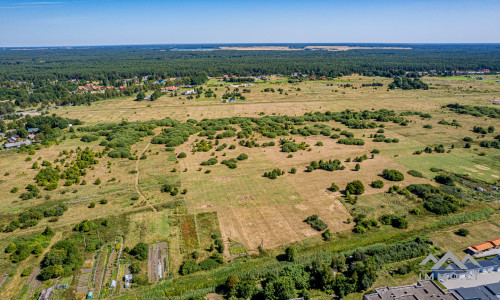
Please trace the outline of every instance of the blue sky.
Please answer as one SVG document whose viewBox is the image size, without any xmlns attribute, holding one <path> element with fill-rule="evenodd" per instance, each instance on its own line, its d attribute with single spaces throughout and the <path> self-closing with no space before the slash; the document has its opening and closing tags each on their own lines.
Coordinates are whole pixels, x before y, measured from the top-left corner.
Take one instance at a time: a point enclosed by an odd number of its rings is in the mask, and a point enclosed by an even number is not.
<svg viewBox="0 0 500 300">
<path fill-rule="evenodd" d="M 305 0 L 301 1 L 291 0 L 264 1 L 210 0 L 205 1 L 187 0 L 182 1 L 160 0 L 54 0 L 38 1 L 34 0 L 16 1 L 0 0 L 0 47 L 107 45 L 141 44 L 212 43 L 290 43 L 295 42 L 316 43 L 500 43 L 500 0 Z"/>
</svg>

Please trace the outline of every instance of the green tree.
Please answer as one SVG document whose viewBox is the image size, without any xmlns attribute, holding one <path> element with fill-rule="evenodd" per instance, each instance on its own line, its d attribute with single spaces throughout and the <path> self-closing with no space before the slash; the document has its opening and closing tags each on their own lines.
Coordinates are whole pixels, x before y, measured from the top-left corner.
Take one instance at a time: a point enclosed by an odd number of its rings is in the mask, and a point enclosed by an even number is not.
<svg viewBox="0 0 500 300">
<path fill-rule="evenodd" d="M 145 93 L 141 91 L 141 92 L 138 93 L 136 99 L 136 101 L 143 101 L 146 96 Z"/>
<path fill-rule="evenodd" d="M 137 259 L 142 261 L 148 259 L 149 251 L 149 245 L 145 243 L 141 242 L 138 242 L 131 251 L 130 254 L 135 256 L 136 258 Z"/>
<path fill-rule="evenodd" d="M 296 265 L 289 265 L 282 269 L 281 273 L 280 271 L 280 276 L 283 276 L 292 278 L 295 284 L 296 289 L 305 289 L 309 288 L 309 273 L 307 273 L 302 265 L 294 264 Z"/>
<path fill-rule="evenodd" d="M 290 246 L 286 248 L 285 251 L 286 260 L 290 262 L 294 262 L 296 258 L 296 249 L 292 246 Z"/>
<path fill-rule="evenodd" d="M 274 285 L 275 295 L 278 300 L 286 300 L 296 298 L 297 296 L 293 279 L 289 277 L 284 276 L 277 279 L 274 283 Z"/>
<path fill-rule="evenodd" d="M 195 272 L 199 270 L 199 267 L 197 263 L 193 260 L 187 260 L 185 261 L 184 261 L 180 268 L 179 273 L 182 275 L 187 275 Z"/>
<path fill-rule="evenodd" d="M 351 194 L 356 195 L 360 195 L 364 193 L 365 189 L 365 188 L 362 182 L 358 180 L 355 180 L 347 184 L 346 188 L 346 192 L 348 192 Z"/>
</svg>

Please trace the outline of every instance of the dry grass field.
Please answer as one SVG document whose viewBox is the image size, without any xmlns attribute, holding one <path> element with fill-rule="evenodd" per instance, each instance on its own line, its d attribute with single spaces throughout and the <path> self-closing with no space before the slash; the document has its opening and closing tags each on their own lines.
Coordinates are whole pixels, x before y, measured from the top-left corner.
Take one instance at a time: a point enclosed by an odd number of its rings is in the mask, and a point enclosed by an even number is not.
<svg viewBox="0 0 500 300">
<path fill-rule="evenodd" d="M 227 85 L 212 80 L 207 84 L 220 96 L 213 100 L 187 100 L 185 96 L 171 97 L 167 95 L 153 102 L 139 102 L 127 97 L 97 102 L 89 106 L 64 107 L 53 111 L 60 117 L 81 119 L 87 125 L 106 122 L 143 121 L 168 117 L 182 121 L 189 119 L 197 120 L 237 116 L 282 115 L 298 116 L 315 111 L 369 110 L 388 109 L 400 112 L 412 110 L 432 114 L 431 120 L 409 115 L 409 126 L 386 123 L 385 136 L 400 139 L 399 143 L 375 143 L 368 137 L 379 129 L 348 129 L 343 125 L 332 122 L 327 125 L 350 131 L 366 142 L 364 146 L 342 145 L 326 136 L 290 136 L 297 143 L 304 142 L 310 145 L 310 151 L 300 150 L 291 157 L 279 150 L 279 138 L 271 139 L 254 134 L 259 143 L 275 141 L 276 147 L 249 148 L 238 145 L 238 138 L 221 139 L 219 144 L 236 145 L 235 149 L 192 153 L 193 146 L 200 137 L 192 135 L 187 142 L 175 148 L 175 152 L 165 152 L 165 146 L 150 144 L 151 136 L 132 146 L 132 153 L 145 151 L 146 159 L 136 161 L 104 157 L 85 175 L 86 185 L 60 186 L 54 191 L 42 191 L 43 198 L 24 201 L 18 198 L 26 185 L 33 182 L 38 171 L 31 169 L 33 162 L 54 161 L 61 151 L 87 147 L 101 151 L 100 141 L 84 143 L 68 134 L 59 144 L 37 151 L 35 155 L 5 151 L 0 152 L 0 225 L 6 225 L 21 212 L 35 206 L 52 206 L 61 202 L 68 203 L 69 210 L 55 222 L 49 224 L 47 217 L 34 227 L 9 233 L 0 232 L 0 249 L 4 249 L 12 239 L 40 233 L 48 224 L 59 233 L 51 242 L 71 235 L 74 224 L 86 219 L 111 218 L 116 235 L 124 235 L 124 246 L 131 248 L 138 242 L 168 241 L 171 267 L 174 271 L 191 252 L 207 249 L 212 242 L 211 234 L 221 234 L 225 243 L 241 243 L 252 255 L 262 243 L 267 250 L 321 235 L 302 220 L 317 213 L 333 232 L 350 230 L 355 225 L 345 221 L 360 213 L 376 218 L 387 213 L 404 214 L 411 208 L 423 209 L 421 203 L 408 203 L 401 197 L 384 194 L 391 185 L 406 186 L 413 183 L 432 183 L 433 174 L 429 168 L 434 167 L 492 183 L 498 182 L 500 174 L 500 154 L 498 149 L 487 149 L 475 145 L 470 149 L 464 149 L 463 137 L 469 136 L 479 140 L 492 140 L 492 135 L 483 138 L 471 132 L 473 125 L 500 127 L 500 120 L 456 114 L 440 107 L 452 103 L 486 106 L 494 106 L 486 100 L 500 99 L 500 84 L 493 81 L 459 80 L 452 78 L 423 78 L 431 86 L 431 90 L 387 91 L 385 87 L 392 81 L 386 78 L 349 76 L 329 81 L 309 81 L 291 84 L 274 76 L 271 81 L 250 87 L 251 92 L 244 94 L 247 100 L 224 104 L 219 100 Z M 460 239 L 451 231 L 435 233 L 431 238 L 444 249 L 457 250 L 468 244 L 481 241 L 492 233 L 499 235 L 499 223 L 495 220 L 474 225 L 468 238 Z M 361 179 L 367 189 L 355 205 L 344 204 L 342 194 L 326 190 L 334 182 L 343 190 L 348 182 Z M 321 159 L 339 159 L 346 169 L 332 172 L 321 170 L 305 172 L 306 166 Z M 201 162 L 213 157 L 219 160 L 235 158 L 243 152 L 250 158 L 239 162 L 235 170 L 224 165 L 200 166 Z M 15 276 L 0 287 L 0 294 L 12 295 L 20 293 L 14 287 L 22 287 L 27 278 Z M 450 153 L 413 155 L 415 151 L 441 144 L 456 147 Z M 396 169 L 405 174 L 405 180 L 396 183 L 380 178 L 383 169 Z M 355 162 L 345 162 L 349 158 L 370 154 L 373 149 L 379 149 L 381 153 L 360 163 L 362 169 L 355 171 Z M 434 214 L 425 213 L 420 216 L 410 216 L 410 229 L 436 218 Z M 187 189 L 187 193 L 174 196 L 161 192 L 161 186 L 168 183 L 178 186 L 180 190 Z M 263 177 L 264 173 L 274 168 L 284 169 L 285 174 L 273 180 Z M 43 258 L 33 256 L 13 272 L 19 275 L 25 265 L 35 266 Z M 0 271 L 11 268 L 8 255 L 0 253 Z M 443 119 L 450 121 L 457 119 L 462 128 L 437 124 Z M 369 184 L 375 180 L 382 180 L 385 184 L 384 189 L 374 189 Z M 416 178 L 407 174 L 408 169 L 420 171 L 427 178 Z M 382 82 L 384 87 L 361 87 L 362 83 Z M 267 87 L 275 88 L 275 93 L 261 91 Z M 186 152 L 187 158 L 175 158 L 181 152 Z M 347 83 L 356 88 L 344 88 L 339 85 Z M 431 124 L 434 129 L 423 129 L 424 124 Z M 12 187 L 19 187 L 19 192 L 11 193 Z M 298 169 L 296 174 L 290 174 L 291 167 Z M 96 208 L 88 208 L 91 202 L 95 202 Z M 108 200 L 108 204 L 99 204 L 102 199 Z M 93 184 L 98 177 L 102 184 Z M 322 243 L 318 237 L 313 243 Z M 139 191 L 142 196 L 134 200 Z"/>
</svg>

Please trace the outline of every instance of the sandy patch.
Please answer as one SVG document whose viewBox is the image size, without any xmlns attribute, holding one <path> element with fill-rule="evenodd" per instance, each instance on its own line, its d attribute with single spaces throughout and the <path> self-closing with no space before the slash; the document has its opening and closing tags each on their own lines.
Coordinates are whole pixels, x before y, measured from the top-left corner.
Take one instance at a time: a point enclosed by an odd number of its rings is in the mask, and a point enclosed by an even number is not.
<svg viewBox="0 0 500 300">
<path fill-rule="evenodd" d="M 490 175 L 494 178 L 499 178 L 499 176 L 497 175 Z"/>
<path fill-rule="evenodd" d="M 482 165 L 475 165 L 476 168 L 482 170 L 490 170 L 490 168 Z"/>
<path fill-rule="evenodd" d="M 471 172 L 478 172 L 478 171 L 464 166 L 460 166 L 460 168 L 467 170 Z"/>
</svg>

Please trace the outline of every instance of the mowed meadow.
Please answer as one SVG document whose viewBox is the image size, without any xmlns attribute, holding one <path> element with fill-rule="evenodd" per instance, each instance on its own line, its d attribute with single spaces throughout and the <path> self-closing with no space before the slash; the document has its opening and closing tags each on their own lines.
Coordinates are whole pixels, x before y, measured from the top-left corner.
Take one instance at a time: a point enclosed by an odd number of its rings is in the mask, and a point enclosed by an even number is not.
<svg viewBox="0 0 500 300">
<path fill-rule="evenodd" d="M 336 139 L 321 135 L 304 136 L 292 135 L 284 137 L 298 144 L 307 144 L 306 149 L 291 153 L 281 152 L 280 137 L 268 138 L 254 132 L 249 138 L 260 144 L 274 142 L 274 146 L 250 148 L 240 145 L 237 137 L 209 140 L 196 134 L 170 152 L 164 145 L 151 144 L 152 135 L 131 146 L 131 153 L 143 158 L 133 160 L 104 156 L 85 174 L 86 185 L 60 186 L 52 191 L 43 191 L 40 199 L 20 200 L 19 195 L 28 184 L 33 184 L 38 170 L 32 169 L 33 163 L 75 157 L 60 153 L 86 147 L 102 152 L 101 139 L 87 143 L 80 141 L 83 132 L 67 133 L 60 143 L 37 151 L 34 155 L 12 151 L 0 151 L 0 225 L 6 225 L 20 213 L 32 207 L 48 207 L 64 202 L 69 208 L 55 223 L 43 218 L 36 226 L 11 233 L 0 233 L 0 249 L 4 249 L 13 239 L 41 232 L 48 224 L 58 233 L 53 239 L 61 239 L 72 234 L 73 225 L 85 220 L 109 218 L 115 235 L 124 237 L 123 246 L 131 248 L 139 242 L 153 243 L 167 241 L 169 246 L 169 265 L 171 276 L 175 276 L 182 261 L 194 251 L 202 253 L 212 245 L 215 236 L 220 236 L 225 246 L 224 257 L 230 260 L 236 247 L 242 247 L 246 254 L 259 254 L 259 245 L 270 251 L 281 251 L 282 246 L 294 243 L 309 247 L 323 244 L 321 233 L 303 221 L 309 216 L 318 215 L 343 245 L 352 238 L 353 220 L 359 213 L 375 219 L 385 214 L 405 215 L 412 209 L 422 210 L 421 216 L 409 215 L 409 232 L 437 219 L 436 215 L 425 211 L 421 202 L 410 202 L 405 197 L 386 193 L 393 184 L 403 187 L 416 183 L 435 184 L 431 167 L 462 175 L 493 185 L 500 179 L 500 154 L 498 149 L 479 147 L 479 141 L 493 139 L 500 129 L 500 119 L 457 114 L 442 106 L 453 103 L 495 107 L 488 100 L 500 99 L 500 85 L 493 76 L 488 80 L 424 77 L 423 81 L 430 85 L 430 90 L 386 90 L 391 79 L 355 75 L 337 79 L 290 83 L 279 77 L 247 87 L 246 100 L 233 103 L 221 103 L 220 97 L 231 85 L 212 79 L 203 87 L 213 89 L 218 96 L 214 99 L 188 99 L 184 96 L 165 95 L 154 101 L 138 101 L 125 97 L 96 102 L 89 106 L 63 107 L 50 111 L 61 117 L 82 120 L 86 126 L 99 124 L 156 120 L 168 117 L 181 121 L 236 117 L 299 116 L 312 112 L 334 111 L 393 110 L 397 113 L 415 111 L 430 114 L 432 118 L 422 118 L 417 115 L 403 116 L 409 120 L 408 127 L 386 121 L 383 134 L 398 143 L 374 142 L 370 135 L 376 134 L 380 128 L 366 129 L 352 129 L 334 121 L 320 123 L 354 133 L 354 137 L 366 141 L 363 146 L 339 144 Z M 308 173 L 305 168 L 313 161 L 339 159 L 346 169 L 333 171 L 317 170 Z M 346 184 L 359 179 L 365 185 L 365 191 L 353 205 L 344 198 Z M 26 285 L 26 278 L 15 276 L 0 291 L 10 297 L 20 292 L 16 287 Z M 383 169 L 393 169 L 404 173 L 404 181 L 392 182 L 381 177 Z M 472 132 L 474 126 L 495 126 L 496 132 L 485 137 Z M 484 201 L 470 202 L 464 211 L 480 210 L 493 206 Z M 237 161 L 237 168 L 231 168 L 219 162 L 237 157 L 241 154 L 247 154 L 249 159 Z M 0 256 L 0 273 L 11 269 L 9 256 L 3 252 Z M 206 152 L 193 150 L 201 140 L 213 141 L 213 148 Z M 442 144 L 448 151 L 444 153 L 413 153 Z M 473 229 L 467 242 L 480 242 L 484 237 L 480 230 Z M 383 227 L 366 234 L 391 235 L 395 228 Z M 262 175 L 277 168 L 285 173 L 273 180 Z M 179 193 L 172 195 L 161 190 L 166 184 L 178 187 Z M 488 225 L 493 238 L 500 235 L 498 222 Z M 354 157 L 368 156 L 357 171 Z M 438 124 L 440 120 L 457 121 L 461 126 Z M 472 148 L 465 148 L 464 137 L 473 137 Z M 383 188 L 373 188 L 370 183 L 380 179 L 384 184 Z M 423 173 L 423 178 L 409 176 L 409 169 Z M 200 165 L 211 158 L 219 160 L 216 165 Z M 339 186 L 340 192 L 327 190 L 333 183 Z M 27 264 L 36 265 L 42 259 L 33 257 Z M 361 86 L 375 82 L 383 83 L 383 87 Z M 438 243 L 446 248 L 447 240 L 440 238 Z M 216 151 L 217 146 L 228 144 L 223 150 Z M 22 268 L 14 268 L 14 273 L 20 275 Z M 263 92 L 267 88 L 273 88 L 276 92 Z M 430 130 L 423 125 L 433 125 Z M 162 131 L 157 128 L 154 135 Z"/>
</svg>

